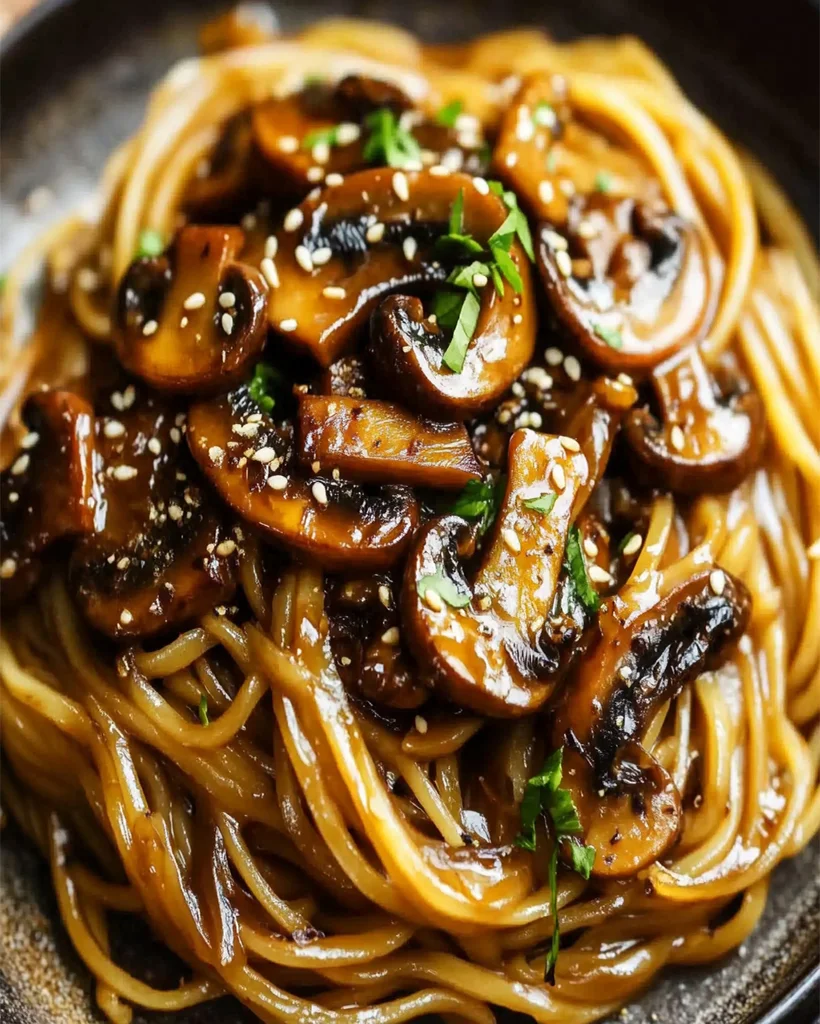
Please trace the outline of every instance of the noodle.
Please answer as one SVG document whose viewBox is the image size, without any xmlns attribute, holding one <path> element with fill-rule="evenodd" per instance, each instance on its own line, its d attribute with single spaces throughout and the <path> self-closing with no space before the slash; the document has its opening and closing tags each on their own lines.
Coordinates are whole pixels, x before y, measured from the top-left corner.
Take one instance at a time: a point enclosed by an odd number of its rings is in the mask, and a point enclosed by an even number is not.
<svg viewBox="0 0 820 1024">
<path fill-rule="evenodd" d="M 299 91 L 311 75 L 334 83 L 352 72 L 393 84 L 429 117 L 455 99 L 468 122 L 496 134 L 521 76 L 547 72 L 579 122 L 562 142 L 569 198 L 594 161 L 608 162 L 615 192 L 654 193 L 701 233 L 712 328 L 699 340 L 708 373 L 747 372 L 762 403 L 768 438 L 759 465 L 727 494 L 655 491 L 635 515 L 635 555 L 600 609 L 600 637 L 636 629 L 693 581 L 708 581 L 719 596 L 728 572 L 749 589 L 752 616 L 730 654 L 654 707 L 639 736 L 646 753 L 682 797 L 682 824 L 676 844 L 629 876 L 582 875 L 561 860 L 553 894 L 546 861 L 561 839 L 546 816 L 533 825 L 535 855 L 515 847 L 523 805 L 554 716 L 531 714 L 501 723 L 478 707 L 396 705 L 382 717 L 351 691 L 334 646 L 335 601 L 347 597 L 330 564 L 285 562 L 256 533 L 238 531 L 237 603 L 217 598 L 176 632 L 113 650 L 86 625 L 69 574 L 54 566 L 19 608 L 4 607 L 0 655 L 4 800 L 10 812 L 48 859 L 63 924 L 94 979 L 99 1010 L 115 1024 L 130 1024 L 134 1007 L 170 1013 L 231 993 L 262 1020 L 395 1024 L 428 1015 L 491 1024 L 495 1005 L 546 1023 L 596 1021 L 637 997 L 667 964 L 709 964 L 745 942 L 764 910 L 772 870 L 808 844 L 820 824 L 820 403 L 820 269 L 808 232 L 762 165 L 737 151 L 685 98 L 665 67 L 639 41 L 594 39 L 560 45 L 532 29 L 503 33 L 459 47 L 428 47 L 390 26 L 333 18 L 292 39 L 232 48 L 178 65 L 155 90 L 140 132 L 113 155 L 103 177 L 100 220 L 91 227 L 75 217 L 53 228 L 17 260 L 4 287 L 0 358 L 4 444 L 23 436 L 22 402 L 41 382 L 66 387 L 77 352 L 85 379 L 91 342 L 105 352 L 113 329 L 108 307 L 146 229 L 170 239 L 195 202 L 197 177 L 217 159 L 225 125 L 258 104 Z M 109 913 L 141 915 L 187 967 L 179 986 L 162 991 L 132 976 L 112 960 Z M 23 348 L 23 291 L 45 259 L 75 274 L 66 294 L 52 283 L 41 323 Z M 381 645 L 374 656 L 383 674 L 398 600 L 378 575 Z M 275 212 L 267 200 L 241 221 L 254 245 Z M 594 480 L 583 476 L 573 521 L 596 515 Z M 562 938 L 553 986 L 544 982 L 544 955 L 556 929 Z M 67 354 L 53 360 L 52 316 L 64 317 Z M 92 294 L 79 285 L 78 266 L 94 270 Z M 550 374 L 568 365 L 548 355 Z M 353 603 L 344 615 L 365 618 Z"/>
</svg>

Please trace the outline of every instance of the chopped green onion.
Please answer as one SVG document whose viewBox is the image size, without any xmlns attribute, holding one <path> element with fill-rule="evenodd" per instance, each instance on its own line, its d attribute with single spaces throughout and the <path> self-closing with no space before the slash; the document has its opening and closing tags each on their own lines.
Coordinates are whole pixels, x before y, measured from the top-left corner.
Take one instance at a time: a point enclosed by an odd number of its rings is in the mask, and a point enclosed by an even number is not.
<svg viewBox="0 0 820 1024">
<path fill-rule="evenodd" d="M 576 525 L 569 530 L 566 548 L 566 563 L 567 569 L 579 599 L 586 609 L 591 612 L 597 612 L 600 606 L 600 597 L 592 585 L 587 572 L 585 560 L 581 546 L 580 533 Z"/>
<path fill-rule="evenodd" d="M 282 389 L 283 379 L 279 371 L 267 364 L 261 362 L 256 364 L 253 375 L 248 386 L 249 395 L 262 411 L 269 413 L 273 410 L 276 401 L 275 396 L 276 391 Z"/>
<path fill-rule="evenodd" d="M 620 330 L 605 325 L 597 322 L 593 327 L 593 333 L 604 341 L 613 349 L 620 350 L 623 346 L 623 339 Z"/>
<path fill-rule="evenodd" d="M 199 716 L 202 726 L 209 726 L 208 705 L 208 700 L 206 694 L 203 693 L 200 698 L 198 709 Z"/>
<path fill-rule="evenodd" d="M 302 148 L 306 150 L 311 150 L 316 146 L 324 143 L 331 147 L 337 145 L 338 141 L 338 125 L 334 125 L 327 128 L 316 130 L 307 134 L 302 141 Z"/>
<path fill-rule="evenodd" d="M 594 185 L 597 192 L 604 193 L 608 193 L 611 188 L 611 177 L 609 173 L 604 171 L 599 171 L 596 175 Z"/>
<path fill-rule="evenodd" d="M 140 234 L 138 239 L 137 258 L 155 258 L 162 254 L 164 250 L 164 243 L 161 235 L 157 231 L 150 229 L 144 229 Z"/>
<path fill-rule="evenodd" d="M 525 507 L 542 513 L 547 516 L 552 510 L 557 499 L 557 495 L 553 493 L 549 493 L 530 499 L 523 501 Z"/>
<path fill-rule="evenodd" d="M 461 100 L 453 100 L 439 110 L 435 116 L 436 123 L 449 128 L 453 128 L 463 108 L 463 104 Z"/>
<path fill-rule="evenodd" d="M 443 569 L 438 569 L 435 574 L 422 577 L 417 583 L 417 591 L 421 600 L 425 599 L 428 591 L 433 590 L 447 604 L 456 608 L 463 608 L 471 602 L 471 594 L 458 588 L 454 581 L 443 573 Z"/>
<path fill-rule="evenodd" d="M 410 164 L 421 164 L 421 148 L 411 132 L 401 126 L 393 111 L 386 107 L 377 109 L 366 117 L 365 124 L 371 133 L 364 146 L 363 155 L 366 162 L 374 164 L 384 164 L 392 167 L 403 168 Z"/>
</svg>

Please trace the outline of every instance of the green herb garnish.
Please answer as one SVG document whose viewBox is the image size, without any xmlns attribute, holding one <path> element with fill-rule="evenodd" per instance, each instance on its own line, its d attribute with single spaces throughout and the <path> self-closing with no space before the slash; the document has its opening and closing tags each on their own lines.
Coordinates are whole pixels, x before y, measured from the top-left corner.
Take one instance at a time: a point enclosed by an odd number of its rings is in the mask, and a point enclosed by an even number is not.
<svg viewBox="0 0 820 1024">
<path fill-rule="evenodd" d="M 609 173 L 604 171 L 599 171 L 596 175 L 594 183 L 594 186 L 597 191 L 601 193 L 608 193 L 611 188 L 611 177 Z"/>
<path fill-rule="evenodd" d="M 418 143 L 410 131 L 402 127 L 392 110 L 385 107 L 372 112 L 364 120 L 370 134 L 364 146 L 363 155 L 366 162 L 374 164 L 383 164 L 398 168 L 404 168 L 412 164 L 421 165 L 421 150 Z"/>
<path fill-rule="evenodd" d="M 276 403 L 276 393 L 283 387 L 283 376 L 272 366 L 261 362 L 256 364 L 253 375 L 248 386 L 249 395 L 263 412 L 271 413 Z"/>
<path fill-rule="evenodd" d="M 136 258 L 154 258 L 160 256 L 164 250 L 164 244 L 163 239 L 159 232 L 151 229 L 145 229 L 139 234 Z"/>
<path fill-rule="evenodd" d="M 605 325 L 597 322 L 593 327 L 593 333 L 604 341 L 613 349 L 620 350 L 623 346 L 623 339 L 620 330 Z"/>
<path fill-rule="evenodd" d="M 580 842 L 575 837 L 583 831 L 570 791 L 561 788 L 562 776 L 563 746 L 548 757 L 540 774 L 529 779 L 520 810 L 521 818 L 521 831 L 515 841 L 518 846 L 531 852 L 536 851 L 536 823 L 540 813 L 546 813 L 554 843 L 549 864 L 550 901 L 553 930 L 551 945 L 545 959 L 545 980 L 554 985 L 554 972 L 560 949 L 560 938 L 557 899 L 557 873 L 559 845 L 566 840 L 570 851 L 572 869 L 585 879 L 589 879 L 596 853 L 595 849 Z"/>
<path fill-rule="evenodd" d="M 338 144 L 338 135 L 339 125 L 335 125 L 322 129 L 318 129 L 307 134 L 302 141 L 302 149 L 311 150 L 316 146 L 321 144 L 325 144 L 332 147 Z"/>
<path fill-rule="evenodd" d="M 440 289 L 433 294 L 432 308 L 438 324 L 444 329 L 452 331 L 456 325 L 464 298 L 463 293 L 454 290 Z"/>
<path fill-rule="evenodd" d="M 497 482 L 487 481 L 469 481 L 456 500 L 451 510 L 453 514 L 472 520 L 479 520 L 479 530 L 482 535 L 487 532 L 496 518 L 503 496 L 505 482 L 500 478 Z"/>
<path fill-rule="evenodd" d="M 208 705 L 208 700 L 206 694 L 203 693 L 200 698 L 198 709 L 199 718 L 202 726 L 209 726 Z"/>
<path fill-rule="evenodd" d="M 600 606 L 600 597 L 592 585 L 588 575 L 580 539 L 580 533 L 577 526 L 571 526 L 568 536 L 565 557 L 567 571 L 571 579 L 577 596 L 586 609 L 591 612 L 597 612 Z"/>
<path fill-rule="evenodd" d="M 556 122 L 557 116 L 553 107 L 546 101 L 541 101 L 536 105 L 532 118 L 534 123 L 539 126 L 551 128 Z"/>
<path fill-rule="evenodd" d="M 2 296 L 6 286 L 8 275 L 4 273 L 5 274 L 0 274 L 0 296 Z"/>
<path fill-rule="evenodd" d="M 468 348 L 476 328 L 480 311 L 480 302 L 477 296 L 471 291 L 465 295 L 453 333 L 451 340 L 443 356 L 443 362 L 448 368 L 457 373 L 461 371 L 465 361 Z"/>
<path fill-rule="evenodd" d="M 557 495 L 553 493 L 549 493 L 530 499 L 523 501 L 525 507 L 542 513 L 547 516 L 552 510 L 557 499 Z"/>
<path fill-rule="evenodd" d="M 462 111 L 463 105 L 461 100 L 454 100 L 440 109 L 435 116 L 435 121 L 441 125 L 450 128 L 454 127 L 458 118 Z"/>
<path fill-rule="evenodd" d="M 464 607 L 471 602 L 471 593 L 459 589 L 453 580 L 444 574 L 443 569 L 438 569 L 435 574 L 422 577 L 417 583 L 417 591 L 420 598 L 424 601 L 429 590 L 434 591 L 447 604 L 456 608 Z"/>
</svg>

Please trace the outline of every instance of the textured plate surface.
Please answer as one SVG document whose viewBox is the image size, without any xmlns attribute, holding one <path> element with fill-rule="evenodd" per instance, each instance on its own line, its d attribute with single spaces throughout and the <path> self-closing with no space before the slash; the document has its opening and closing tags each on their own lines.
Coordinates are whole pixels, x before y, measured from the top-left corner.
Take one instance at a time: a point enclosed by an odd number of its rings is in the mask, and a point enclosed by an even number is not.
<svg viewBox="0 0 820 1024">
<path fill-rule="evenodd" d="M 691 97 L 732 136 L 768 162 L 816 231 L 818 220 L 818 93 L 816 84 L 818 20 L 815 4 L 793 0 L 759 9 L 738 3 L 656 4 L 649 0 L 554 0 L 548 5 L 390 0 L 328 3 L 294 0 L 276 7 L 283 28 L 295 27 L 329 12 L 400 21 L 429 39 L 452 40 L 517 23 L 543 24 L 560 39 L 579 34 L 631 31 L 645 39 L 668 62 Z M 142 0 L 134 5 L 112 0 L 66 0 L 52 3 L 6 39 L 0 73 L 0 111 L 2 115 L 0 268 L 6 265 L 43 227 L 90 196 L 107 153 L 139 126 L 149 89 L 175 60 L 194 53 L 196 25 L 213 5 L 209 0 Z M 817 1020 L 817 997 L 809 974 L 798 1006 L 783 999 L 818 964 L 820 888 L 816 845 L 775 872 L 770 900 L 760 926 L 743 948 L 713 968 L 667 972 L 646 996 L 618 1018 L 634 1024 L 749 1024 L 776 1008 L 767 1020 L 794 1023 Z M 9 1024 L 72 1024 L 100 1019 L 88 1006 L 92 984 L 58 924 L 47 871 L 13 826 L 4 833 L 0 875 L 0 1020 Z M 114 928 L 123 955 L 162 986 L 175 983 L 166 959 L 130 927 Z M 250 1017 L 230 1000 L 172 1017 L 149 1016 L 151 1020 L 179 1024 L 245 1021 Z M 44 185 L 40 212 L 27 212 L 27 196 Z"/>
</svg>

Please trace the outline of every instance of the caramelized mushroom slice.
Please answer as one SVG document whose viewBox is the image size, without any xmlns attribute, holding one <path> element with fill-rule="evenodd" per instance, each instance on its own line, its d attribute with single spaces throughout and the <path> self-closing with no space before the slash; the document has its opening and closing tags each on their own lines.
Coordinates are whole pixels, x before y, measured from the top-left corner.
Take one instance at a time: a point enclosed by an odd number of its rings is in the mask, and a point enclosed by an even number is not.
<svg viewBox="0 0 820 1024">
<path fill-rule="evenodd" d="M 156 258 L 137 259 L 125 274 L 118 291 L 114 338 L 117 353 L 123 366 L 158 389 L 184 392 L 225 389 L 243 378 L 260 353 L 266 338 L 266 285 L 258 271 L 234 259 L 245 239 L 242 230 L 232 227 L 187 226 L 180 231 L 170 252 Z"/>
<path fill-rule="evenodd" d="M 609 600 L 610 610 L 599 619 L 600 638 L 583 659 L 557 713 L 554 736 L 556 746 L 566 743 L 563 784 L 571 790 L 584 831 L 584 841 L 597 849 L 593 873 L 602 877 L 629 877 L 664 855 L 677 839 L 681 823 L 680 797 L 668 773 L 639 745 L 654 713 L 703 671 L 716 666 L 744 631 L 750 615 L 751 597 L 742 583 L 720 569 L 700 571 L 647 611 L 632 610 L 620 596 Z"/>
<path fill-rule="evenodd" d="M 649 408 L 635 409 L 625 423 L 625 436 L 635 456 L 640 475 L 651 483 L 681 494 L 720 493 L 731 491 L 742 482 L 758 463 L 765 439 L 765 412 L 759 396 L 751 391 L 738 375 L 723 374 L 723 388 L 705 366 L 698 348 L 693 346 L 674 356 L 655 370 L 652 380 L 659 408 L 659 417 L 655 417 Z"/>
<path fill-rule="evenodd" d="M 432 520 L 418 532 L 405 572 L 402 595 L 402 617 L 410 648 L 430 671 L 448 700 L 490 715 L 512 717 L 534 712 L 550 697 L 559 665 L 546 665 L 535 655 L 539 638 L 552 605 L 563 563 L 564 547 L 577 493 L 588 475 L 585 456 L 566 452 L 558 438 L 523 430 L 511 438 L 507 490 L 490 545 L 470 589 L 460 562 L 475 551 L 474 537 L 463 518 L 451 515 Z"/>
<path fill-rule="evenodd" d="M 154 635 L 169 627 L 192 620 L 231 598 L 236 584 L 235 543 L 217 512 L 211 507 L 183 441 L 184 414 L 161 400 L 130 387 L 114 394 L 95 424 L 100 460 L 98 480 L 102 495 L 96 533 L 77 542 L 70 564 L 70 578 L 78 603 L 93 626 L 114 638 Z"/>
<path fill-rule="evenodd" d="M 714 300 L 704 240 L 697 228 L 655 203 L 637 202 L 631 198 L 619 199 L 600 194 L 574 198 L 570 205 L 564 230 L 548 222 L 541 227 L 538 248 L 538 264 L 553 314 L 586 356 L 607 371 L 643 375 L 681 347 L 703 336 L 710 322 Z"/>
<path fill-rule="evenodd" d="M 469 480 L 481 478 L 481 472 L 465 427 L 457 423 L 442 423 L 419 419 L 393 403 L 351 398 L 302 395 L 299 400 L 300 457 L 307 466 L 319 464 L 325 475 L 335 469 L 346 479 L 379 483 L 388 482 L 435 489 L 462 489 Z"/>
<path fill-rule="evenodd" d="M 0 476 L 0 539 L 2 546 L 0 577 L 6 609 L 24 598 L 37 581 L 41 570 L 41 555 L 49 546 L 62 537 L 83 535 L 92 531 L 98 498 L 94 486 L 94 457 L 93 410 L 85 400 L 67 390 L 39 391 L 27 399 L 22 415 L 28 429 L 11 465 Z"/>
<path fill-rule="evenodd" d="M 217 217 L 224 217 L 229 220 L 243 201 L 249 201 L 255 180 L 253 172 L 255 168 L 250 111 L 244 110 L 228 119 L 214 148 L 197 166 L 194 174 L 186 184 L 184 196 L 185 209 L 193 219 L 213 219 Z"/>
<path fill-rule="evenodd" d="M 370 489 L 322 475 L 305 476 L 297 469 L 290 425 L 278 424 L 260 410 L 244 386 L 226 396 L 192 405 L 188 415 L 188 439 L 194 457 L 223 499 L 248 522 L 253 523 L 282 544 L 333 569 L 376 569 L 388 567 L 401 557 L 417 527 L 419 506 L 409 487 L 392 486 Z"/>
<path fill-rule="evenodd" d="M 482 244 L 504 223 L 508 211 L 500 197 L 479 192 L 468 175 L 454 174 L 444 177 L 424 172 L 407 172 L 384 169 L 354 174 L 287 213 L 279 239 L 279 287 L 272 291 L 269 303 L 269 322 L 287 339 L 310 352 L 321 365 L 327 366 L 352 346 L 374 308 L 388 292 L 444 281 L 448 272 L 433 249 L 436 239 L 447 232 L 451 209 L 460 192 L 464 197 L 464 230 Z M 460 395 L 466 408 L 492 400 L 502 383 L 507 388 L 533 354 L 535 330 L 534 305 L 527 258 L 516 241 L 509 254 L 522 279 L 523 293 L 517 297 L 510 286 L 501 298 L 491 284 L 484 288 L 476 328 L 461 372 L 441 371 L 454 379 L 444 404 L 458 408 Z M 489 375 L 479 364 L 493 364 Z M 477 392 L 476 377 L 486 390 Z"/>
</svg>

